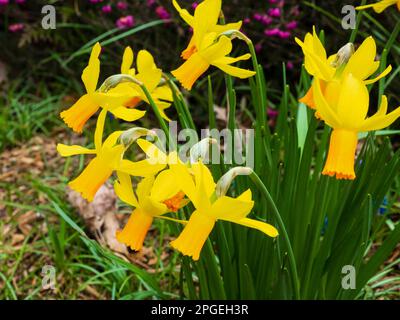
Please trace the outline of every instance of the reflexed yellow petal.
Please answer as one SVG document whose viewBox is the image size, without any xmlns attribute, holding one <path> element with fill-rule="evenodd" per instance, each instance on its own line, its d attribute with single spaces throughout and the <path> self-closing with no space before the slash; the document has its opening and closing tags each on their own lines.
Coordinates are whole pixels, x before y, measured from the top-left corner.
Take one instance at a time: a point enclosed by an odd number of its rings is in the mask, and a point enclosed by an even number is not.
<svg viewBox="0 0 400 320">
<path fill-rule="evenodd" d="M 317 111 L 320 116 L 326 123 L 327 124 L 333 128 L 340 127 L 341 123 L 341 122 L 336 114 L 328 104 L 322 93 L 320 80 L 317 77 L 314 82 L 312 87 L 313 89 L 313 95 L 316 108 Z"/>
<path fill-rule="evenodd" d="M 164 164 L 156 164 L 152 163 L 147 160 L 137 161 L 138 162 L 133 162 L 129 160 L 122 160 L 117 170 L 132 175 L 130 176 L 143 177 L 154 175 L 162 170 L 167 166 Z"/>
<path fill-rule="evenodd" d="M 320 59 L 324 61 L 327 60 L 327 56 L 326 51 L 316 32 L 315 26 L 313 26 L 313 51 Z"/>
<path fill-rule="evenodd" d="M 119 242 L 124 244 L 132 249 L 136 251 L 140 251 L 143 246 L 144 240 L 153 221 L 153 216 L 149 215 L 145 213 L 140 209 L 135 209 L 132 213 L 126 225 L 122 231 L 117 232 L 116 237 Z"/>
<path fill-rule="evenodd" d="M 132 95 L 133 91 L 127 92 L 128 93 L 122 95 L 111 91 L 107 93 L 102 93 L 96 92 L 92 94 L 91 95 L 92 99 L 100 106 L 107 109 L 110 109 L 122 106 L 128 99 L 132 97 Z"/>
<path fill-rule="evenodd" d="M 160 149 L 154 144 L 144 139 L 139 139 L 136 141 L 138 145 L 143 151 L 147 156 L 150 162 L 167 165 L 167 155 Z"/>
<path fill-rule="evenodd" d="M 93 99 L 93 94 L 85 94 L 70 108 L 60 113 L 60 116 L 67 125 L 69 127 L 75 132 L 80 133 L 82 132 L 84 126 L 90 117 L 96 113 L 99 108 L 99 104 Z"/>
<path fill-rule="evenodd" d="M 81 77 L 86 89 L 87 93 L 91 93 L 95 92 L 100 72 L 100 61 L 98 58 L 100 54 L 101 50 L 101 45 L 97 42 L 92 49 L 89 61 L 88 66 L 84 69 Z"/>
<path fill-rule="evenodd" d="M 155 101 L 155 103 L 157 107 L 159 112 L 163 119 L 169 122 L 172 120 L 166 115 L 166 114 L 164 110 L 170 107 L 171 105 L 171 103 L 169 102 L 159 101 Z"/>
<path fill-rule="evenodd" d="M 199 190 L 200 186 L 201 185 L 202 185 L 202 189 L 200 193 L 204 194 L 204 195 L 207 200 L 209 203 L 209 199 L 214 192 L 215 191 L 216 183 L 215 183 L 211 172 L 206 165 L 205 165 L 200 161 L 201 162 L 194 163 L 191 168 L 195 178 L 196 185 Z"/>
<path fill-rule="evenodd" d="M 193 27 L 194 23 L 194 17 L 185 9 L 183 9 L 181 8 L 176 0 L 173 0 L 173 4 L 175 8 L 178 12 L 181 17 L 189 26 Z"/>
<path fill-rule="evenodd" d="M 121 106 L 121 107 L 111 109 L 110 112 L 117 118 L 121 119 L 125 121 L 132 122 L 142 118 L 146 113 L 146 111 L 139 110 L 137 109 L 133 109 Z"/>
<path fill-rule="evenodd" d="M 107 163 L 101 157 L 97 157 L 90 161 L 88 165 L 79 176 L 68 184 L 70 188 L 81 194 L 83 198 L 84 198 L 90 202 L 93 201 L 95 195 L 99 189 L 108 179 L 111 175 L 113 171 Z"/>
<path fill-rule="evenodd" d="M 139 204 L 142 206 L 142 205 L 150 195 L 151 190 L 154 183 L 155 178 L 154 175 L 150 175 L 148 176 L 143 178 L 139 183 L 137 187 L 136 192 Z"/>
<path fill-rule="evenodd" d="M 382 100 L 381 105 L 377 113 L 371 117 L 365 120 L 362 125 L 357 129 L 362 132 L 369 131 L 380 130 L 389 126 L 400 117 L 400 106 L 393 111 L 388 114 L 385 114 L 387 110 L 387 100 L 386 96 L 382 96 Z"/>
<path fill-rule="evenodd" d="M 163 85 L 158 87 L 152 92 L 152 97 L 156 100 L 160 99 L 161 100 L 169 101 L 173 101 L 173 97 L 171 88 L 167 85 Z"/>
<path fill-rule="evenodd" d="M 162 202 L 173 197 L 181 190 L 177 183 L 175 183 L 176 179 L 175 174 L 170 170 L 165 170 L 159 173 L 154 182 L 153 187 L 151 191 L 151 196 L 155 201 Z"/>
<path fill-rule="evenodd" d="M 114 182 L 114 189 L 116 194 L 119 198 L 122 201 L 132 206 L 137 207 L 139 206 L 138 202 L 135 195 L 134 194 L 133 190 L 132 183 L 130 176 L 127 174 L 117 171 L 118 180 Z"/>
<path fill-rule="evenodd" d="M 194 23 L 193 28 L 194 32 L 194 36 L 197 47 L 206 33 L 210 32 L 217 24 L 218 20 L 221 10 L 222 0 L 205 0 L 196 7 L 194 15 Z"/>
<path fill-rule="evenodd" d="M 115 131 L 108 136 L 103 145 L 103 148 L 101 149 L 107 149 L 113 147 L 117 142 L 117 141 L 121 135 L 124 131 Z"/>
<path fill-rule="evenodd" d="M 376 67 L 375 61 L 376 53 L 376 44 L 374 39 L 370 36 L 364 40 L 364 41 L 351 57 L 348 62 L 343 72 L 343 77 L 345 77 L 349 74 L 351 74 L 355 77 L 361 80 L 364 80 L 370 76 L 375 70 L 372 69 Z M 370 72 L 373 70 L 371 74 Z"/>
<path fill-rule="evenodd" d="M 212 205 L 210 213 L 213 216 L 217 219 L 223 220 L 232 221 L 240 220 L 244 218 L 249 214 L 253 207 L 254 203 L 251 199 L 251 193 L 250 189 L 245 192 L 239 198 L 234 198 L 226 196 L 218 198 Z"/>
<path fill-rule="evenodd" d="M 392 68 L 392 67 L 390 64 L 383 72 L 376 77 L 375 78 L 364 81 L 364 84 L 368 85 L 376 82 L 383 78 L 391 72 Z"/>
<path fill-rule="evenodd" d="M 361 10 L 369 8 L 373 8 L 375 12 L 380 13 L 382 13 L 385 9 L 394 4 L 399 0 L 383 0 L 376 3 L 362 6 L 356 7 L 357 10 Z"/>
<path fill-rule="evenodd" d="M 253 76 L 257 73 L 256 72 L 249 70 L 236 67 L 228 65 L 223 64 L 213 63 L 213 65 L 217 67 L 226 73 L 230 75 L 241 79 L 245 79 Z"/>
<path fill-rule="evenodd" d="M 220 34 L 227 31 L 232 30 L 240 30 L 240 29 L 242 25 L 242 21 L 239 21 L 235 23 L 230 23 L 223 25 L 217 25 L 211 30 L 209 31 L 217 32 L 215 33 Z"/>
<path fill-rule="evenodd" d="M 362 81 L 358 79 L 351 74 L 349 74 L 343 81 L 341 88 L 340 94 L 337 107 L 337 114 L 342 124 L 342 128 L 350 129 L 359 127 L 365 118 L 367 114 L 369 106 L 369 93 L 367 88 Z"/>
<path fill-rule="evenodd" d="M 96 150 L 86 148 L 81 146 L 75 145 L 68 145 L 60 144 L 61 143 L 57 144 L 57 150 L 59 154 L 63 157 L 67 157 L 76 155 L 85 154 L 96 154 Z"/>
<path fill-rule="evenodd" d="M 146 50 L 140 50 L 137 57 L 137 68 L 139 73 L 145 73 L 157 68 L 153 56 Z"/>
<path fill-rule="evenodd" d="M 100 153 L 102 147 L 103 141 L 103 135 L 105 122 L 107 114 L 107 110 L 106 109 L 102 109 L 99 115 L 96 123 L 96 127 L 94 137 L 95 148 L 98 154 L 99 153 Z"/>
<path fill-rule="evenodd" d="M 232 221 L 232 222 L 251 228 L 256 229 L 271 237 L 277 237 L 279 234 L 276 228 L 269 224 L 259 221 L 253 219 L 245 218 L 244 219 Z"/>
<path fill-rule="evenodd" d="M 134 56 L 133 53 L 132 49 L 128 46 L 125 50 L 123 55 L 123 59 L 121 67 L 121 73 L 124 74 L 129 74 L 129 71 L 133 63 Z"/>
<path fill-rule="evenodd" d="M 322 57 L 318 55 L 301 41 L 297 38 L 295 38 L 296 43 L 302 47 L 305 58 L 305 66 L 308 73 L 321 79 L 326 81 L 330 81 L 333 77 L 336 71 L 334 67 L 329 64 L 327 59 L 323 59 Z"/>
<path fill-rule="evenodd" d="M 196 209 L 199 205 L 198 196 L 195 183 L 194 182 L 192 175 L 190 173 L 188 168 L 182 163 L 178 161 L 177 163 L 171 164 L 170 165 L 171 170 L 175 173 L 176 181 L 176 182 L 179 186 L 180 190 L 182 190 L 192 202 Z"/>
<path fill-rule="evenodd" d="M 249 54 L 245 54 L 238 57 L 223 57 L 214 61 L 214 65 L 215 63 L 226 64 L 231 64 L 236 62 L 239 61 L 247 60 L 251 58 L 251 55 Z"/>
<path fill-rule="evenodd" d="M 200 51 L 199 52 L 199 53 L 203 59 L 204 59 L 211 64 L 215 61 L 229 54 L 232 50 L 232 40 L 225 36 L 221 36 L 218 41 L 214 44 Z"/>
</svg>

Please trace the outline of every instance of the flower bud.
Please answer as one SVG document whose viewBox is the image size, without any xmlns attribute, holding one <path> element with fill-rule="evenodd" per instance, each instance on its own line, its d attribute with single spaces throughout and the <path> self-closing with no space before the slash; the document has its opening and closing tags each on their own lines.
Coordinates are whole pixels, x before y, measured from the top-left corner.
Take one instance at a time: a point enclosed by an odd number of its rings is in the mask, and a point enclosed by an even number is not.
<svg viewBox="0 0 400 320">
<path fill-rule="evenodd" d="M 196 163 L 200 159 L 204 159 L 206 158 L 209 151 L 210 146 L 213 144 L 217 144 L 217 140 L 209 137 L 208 137 L 193 145 L 190 151 L 190 162 L 192 163 Z"/>
<path fill-rule="evenodd" d="M 335 61 L 332 62 L 332 66 L 336 68 L 338 68 L 345 64 L 347 64 L 349 60 L 354 53 L 355 51 L 353 43 L 347 43 L 346 45 L 339 49 L 339 50 L 337 53 Z"/>
<path fill-rule="evenodd" d="M 237 176 L 242 175 L 248 175 L 252 174 L 253 170 L 251 168 L 247 167 L 237 167 L 230 169 L 226 174 L 221 177 L 217 183 L 216 188 L 216 193 L 217 197 L 221 197 L 225 196 L 230 187 L 230 186 L 232 182 Z"/>
<path fill-rule="evenodd" d="M 138 139 L 144 136 L 158 137 L 157 136 L 157 135 L 153 130 L 149 130 L 145 128 L 137 127 L 135 127 L 130 129 L 123 132 L 120 137 L 120 140 L 126 149 L 127 148 Z"/>
</svg>

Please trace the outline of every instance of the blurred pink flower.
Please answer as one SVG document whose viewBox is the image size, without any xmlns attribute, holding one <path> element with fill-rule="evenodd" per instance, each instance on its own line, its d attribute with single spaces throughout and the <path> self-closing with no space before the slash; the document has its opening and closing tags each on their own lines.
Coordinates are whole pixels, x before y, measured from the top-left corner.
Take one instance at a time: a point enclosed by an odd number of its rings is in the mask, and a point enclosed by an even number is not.
<svg viewBox="0 0 400 320">
<path fill-rule="evenodd" d="M 27 1 L 25 0 L 16 0 L 14 1 L 18 4 L 23 4 Z"/>
<path fill-rule="evenodd" d="M 159 18 L 163 20 L 169 20 L 171 16 L 170 15 L 166 9 L 162 6 L 158 6 L 155 11 Z"/>
<path fill-rule="evenodd" d="M 274 36 L 278 36 L 280 34 L 281 30 L 277 28 L 272 28 L 274 29 L 266 29 L 264 32 L 265 35 L 269 37 Z"/>
<path fill-rule="evenodd" d="M 262 21 L 263 15 L 259 13 L 255 13 L 253 16 L 254 20 L 258 21 Z"/>
<path fill-rule="evenodd" d="M 9 4 L 9 0 L 0 0 L 0 5 L 6 6 L 5 5 Z"/>
<path fill-rule="evenodd" d="M 286 65 L 286 67 L 288 70 L 292 70 L 294 67 L 293 63 L 290 61 L 288 61 Z"/>
<path fill-rule="evenodd" d="M 272 18 L 267 15 L 264 15 L 262 18 L 261 22 L 265 25 L 269 25 L 273 22 Z"/>
<path fill-rule="evenodd" d="M 104 0 L 89 0 L 90 3 L 95 4 L 102 2 Z"/>
<path fill-rule="evenodd" d="M 281 16 L 281 10 L 278 8 L 271 8 L 268 10 L 268 14 L 270 17 L 274 17 L 277 18 Z"/>
<path fill-rule="evenodd" d="M 154 0 L 147 0 L 147 6 L 150 7 L 154 6 L 156 3 L 156 1 Z"/>
<path fill-rule="evenodd" d="M 278 0 L 269 0 L 268 2 L 271 4 L 275 4 L 278 3 Z"/>
<path fill-rule="evenodd" d="M 197 8 L 198 4 L 199 3 L 195 2 L 192 4 L 192 8 L 195 9 Z"/>
<path fill-rule="evenodd" d="M 263 47 L 261 43 L 259 43 L 255 45 L 255 49 L 256 53 L 260 53 L 262 51 Z"/>
<path fill-rule="evenodd" d="M 276 118 L 279 114 L 280 113 L 276 110 L 269 107 L 267 111 L 267 114 L 269 118 Z"/>
<path fill-rule="evenodd" d="M 17 32 L 22 31 L 24 28 L 24 24 L 20 23 L 17 23 L 9 25 L 8 29 L 9 31 L 14 33 Z"/>
<path fill-rule="evenodd" d="M 280 30 L 278 34 L 279 38 L 284 39 L 288 39 L 291 35 L 291 33 L 287 31 L 282 31 Z"/>
<path fill-rule="evenodd" d="M 120 10 L 126 10 L 128 8 L 128 4 L 126 2 L 120 1 L 117 3 L 117 8 Z"/>
<path fill-rule="evenodd" d="M 102 12 L 105 13 L 110 13 L 112 12 L 112 8 L 111 5 L 104 5 L 102 8 Z"/>
<path fill-rule="evenodd" d="M 249 18 L 245 18 L 243 21 L 244 24 L 248 24 L 251 23 L 251 19 Z"/>
<path fill-rule="evenodd" d="M 286 24 L 286 29 L 289 30 L 293 30 L 297 28 L 298 26 L 298 22 L 296 21 L 292 21 Z"/>
<path fill-rule="evenodd" d="M 116 26 L 120 29 L 124 29 L 133 27 L 135 23 L 134 17 L 131 15 L 130 15 L 123 17 L 119 18 L 116 22 Z"/>
</svg>

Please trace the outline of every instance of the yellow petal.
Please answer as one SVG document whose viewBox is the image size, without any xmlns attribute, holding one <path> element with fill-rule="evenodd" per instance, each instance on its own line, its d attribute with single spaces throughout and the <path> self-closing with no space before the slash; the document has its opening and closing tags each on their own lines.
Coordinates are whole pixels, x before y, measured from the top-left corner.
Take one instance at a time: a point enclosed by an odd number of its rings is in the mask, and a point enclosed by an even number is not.
<svg viewBox="0 0 400 320">
<path fill-rule="evenodd" d="M 194 23 L 194 17 L 185 9 L 183 9 L 181 8 L 176 0 L 173 0 L 173 5 L 178 12 L 181 17 L 189 26 L 193 27 Z"/>
<path fill-rule="evenodd" d="M 164 164 L 156 164 L 152 163 L 147 160 L 137 161 L 138 162 L 133 162 L 129 160 L 122 160 L 117 170 L 132 175 L 130 176 L 144 177 L 154 175 L 164 169 L 166 165 Z"/>
<path fill-rule="evenodd" d="M 117 142 L 117 141 L 121 135 L 124 131 L 116 131 L 112 133 L 105 139 L 104 144 L 103 143 L 102 149 L 108 149 L 113 147 Z"/>
<path fill-rule="evenodd" d="M 153 91 L 152 96 L 155 100 L 162 100 L 169 101 L 173 101 L 173 97 L 171 88 L 167 85 L 163 85 L 158 87 Z"/>
<path fill-rule="evenodd" d="M 192 202 L 195 207 L 198 207 L 199 205 L 197 189 L 192 176 L 190 173 L 188 168 L 182 163 L 178 161 L 170 165 L 171 170 L 175 173 L 176 181 L 176 182 L 179 187 L 181 191 L 183 191 Z"/>
<path fill-rule="evenodd" d="M 200 51 L 199 52 L 199 53 L 203 59 L 204 59 L 211 64 L 221 58 L 229 54 L 232 50 L 232 40 L 225 36 L 221 36 L 218 41 L 214 44 Z"/>
<path fill-rule="evenodd" d="M 239 21 L 235 23 L 230 23 L 223 25 L 217 25 L 211 30 L 209 31 L 217 32 L 215 33 L 220 34 L 227 31 L 232 30 L 240 30 L 240 29 L 242 25 L 242 21 Z"/>
<path fill-rule="evenodd" d="M 269 224 L 259 221 L 253 219 L 245 218 L 244 219 L 232 221 L 233 222 L 237 224 L 245 226 L 251 228 L 256 229 L 271 237 L 277 237 L 279 233 L 278 232 L 276 228 Z"/>
<path fill-rule="evenodd" d="M 245 79 L 253 76 L 257 73 L 256 72 L 249 70 L 236 67 L 228 65 L 223 64 L 213 63 L 213 65 L 217 67 L 226 73 L 230 75 L 241 79 Z"/>
<path fill-rule="evenodd" d="M 374 39 L 370 36 L 364 40 L 364 42 L 360 46 L 350 58 L 343 72 L 343 77 L 345 77 L 351 73 L 355 77 L 361 80 L 364 80 L 370 76 L 377 69 L 373 70 L 376 66 L 375 62 L 376 52 L 376 44 Z"/>
<path fill-rule="evenodd" d="M 86 148 L 81 146 L 75 145 L 71 145 L 57 144 L 57 150 L 59 154 L 63 157 L 67 157 L 76 155 L 85 154 L 96 154 L 96 150 Z"/>
<path fill-rule="evenodd" d="M 116 194 L 119 198 L 122 201 L 134 207 L 138 207 L 139 205 L 135 195 L 134 195 L 131 178 L 128 174 L 117 171 L 118 180 L 115 181 L 114 185 L 114 189 Z"/>
<path fill-rule="evenodd" d="M 124 74 L 129 74 L 129 71 L 133 63 L 134 56 L 133 53 L 132 49 L 128 46 L 125 50 L 123 55 L 123 59 L 121 67 L 121 73 Z"/>
<path fill-rule="evenodd" d="M 376 3 L 362 6 L 356 7 L 357 10 L 361 10 L 369 8 L 373 8 L 375 12 L 379 13 L 383 12 L 386 8 L 398 2 L 398 0 L 384 0 Z"/>
<path fill-rule="evenodd" d="M 152 162 L 156 164 L 162 164 L 166 165 L 168 163 L 167 160 L 167 155 L 160 149 L 154 144 L 144 139 L 139 139 L 136 141 L 138 145 L 143 151 L 147 156 L 150 162 Z"/>
<path fill-rule="evenodd" d="M 94 135 L 94 139 L 95 147 L 97 153 L 100 153 L 102 147 L 103 141 L 103 135 L 105 122 L 107 115 L 107 111 L 106 109 L 102 109 L 99 115 L 96 123 L 96 127 Z"/>
<path fill-rule="evenodd" d="M 97 42 L 92 49 L 88 65 L 84 70 L 81 77 L 84 84 L 87 92 L 91 93 L 95 92 L 97 85 L 98 80 L 100 71 L 100 61 L 98 58 L 100 54 L 101 50 L 101 45 Z"/>
<path fill-rule="evenodd" d="M 142 204 L 150 195 L 151 190 L 154 183 L 155 178 L 154 175 L 150 175 L 148 176 L 143 178 L 138 184 L 136 191 L 137 196 L 139 204 L 142 205 Z"/>
<path fill-rule="evenodd" d="M 337 115 L 331 107 L 327 102 L 322 93 L 320 80 L 317 77 L 314 82 L 312 87 L 313 89 L 313 94 L 314 100 L 316 107 L 316 109 L 320 116 L 326 123 L 327 124 L 333 128 L 340 127 L 341 123 L 341 122 Z"/>
<path fill-rule="evenodd" d="M 349 74 L 343 81 L 340 92 L 337 109 L 337 114 L 342 124 L 343 128 L 351 129 L 352 128 L 357 128 L 362 123 L 366 116 L 368 111 L 369 105 L 369 93 L 367 88 L 362 81 L 358 79 L 351 74 Z"/>
<path fill-rule="evenodd" d="M 382 96 L 382 100 L 381 105 L 377 113 L 371 117 L 366 119 L 358 129 L 358 130 L 363 132 L 367 131 L 371 131 L 378 130 L 385 128 L 390 125 L 400 117 L 400 106 L 393 111 L 386 115 L 387 109 L 388 104 L 386 96 Z"/>
<path fill-rule="evenodd" d="M 162 202 L 173 197 L 181 190 L 177 183 L 175 183 L 176 179 L 175 174 L 170 170 L 165 170 L 159 173 L 154 182 L 153 187 L 151 191 L 151 196 L 155 201 Z"/>
<path fill-rule="evenodd" d="M 376 82 L 383 78 L 391 72 L 392 68 L 392 67 L 390 64 L 383 72 L 376 77 L 372 79 L 366 80 L 364 82 L 365 85 L 368 85 Z"/>
<path fill-rule="evenodd" d="M 200 43 L 205 34 L 211 31 L 217 24 L 218 20 L 221 10 L 222 0 L 205 0 L 197 6 L 195 10 L 194 17 L 194 23 L 193 28 L 194 32 L 193 35 L 195 39 L 196 44 L 198 47 Z"/>
<path fill-rule="evenodd" d="M 198 193 L 200 190 L 200 192 L 202 196 L 203 194 L 209 203 L 209 199 L 215 191 L 216 183 L 215 183 L 211 172 L 206 165 L 204 165 L 200 160 L 200 162 L 192 164 L 192 168 L 191 168 L 195 178 L 196 186 L 198 189 Z"/>
<path fill-rule="evenodd" d="M 217 219 L 223 220 L 232 221 L 240 220 L 244 218 L 249 214 L 253 207 L 254 203 L 251 199 L 251 193 L 250 188 L 237 198 L 234 198 L 226 196 L 218 198 L 212 205 L 210 214 L 214 216 Z"/>
<path fill-rule="evenodd" d="M 127 107 L 122 106 L 120 107 L 111 109 L 110 112 L 117 118 L 121 119 L 125 121 L 132 122 L 142 118 L 146 113 L 146 111 L 144 111 L 136 109 L 127 108 Z"/>
<path fill-rule="evenodd" d="M 214 61 L 214 65 L 215 63 L 228 64 L 232 64 L 238 61 L 240 61 L 247 60 L 251 58 L 251 55 L 249 54 L 245 54 L 238 57 L 223 57 Z"/>
</svg>

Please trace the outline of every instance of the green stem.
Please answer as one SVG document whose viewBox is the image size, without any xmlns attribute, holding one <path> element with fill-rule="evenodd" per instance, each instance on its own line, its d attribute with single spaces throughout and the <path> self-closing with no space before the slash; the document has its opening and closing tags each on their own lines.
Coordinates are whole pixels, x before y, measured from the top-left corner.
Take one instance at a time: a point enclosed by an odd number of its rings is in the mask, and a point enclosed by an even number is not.
<svg viewBox="0 0 400 320">
<path fill-rule="evenodd" d="M 155 103 L 151 95 L 144 84 L 142 83 L 141 82 L 140 86 L 149 102 L 149 103 L 153 110 L 167 138 L 167 142 L 171 150 L 176 150 L 177 146 L 173 138 L 171 140 L 169 128 L 164 120 L 161 115 L 156 104 Z"/>
<path fill-rule="evenodd" d="M 272 209 L 272 212 L 279 226 L 280 231 L 284 240 L 288 253 L 290 272 L 295 293 L 295 299 L 300 299 L 300 291 L 299 286 L 297 269 L 295 257 L 293 251 L 289 237 L 284 223 L 282 219 L 278 209 L 268 190 L 257 174 L 254 172 L 252 172 L 249 177 L 255 183 L 257 187 L 263 194 L 269 203 Z"/>
</svg>

